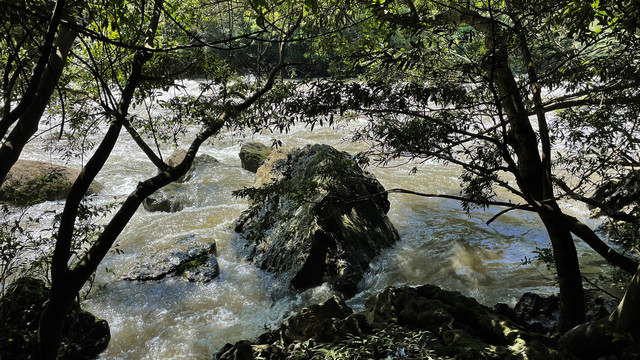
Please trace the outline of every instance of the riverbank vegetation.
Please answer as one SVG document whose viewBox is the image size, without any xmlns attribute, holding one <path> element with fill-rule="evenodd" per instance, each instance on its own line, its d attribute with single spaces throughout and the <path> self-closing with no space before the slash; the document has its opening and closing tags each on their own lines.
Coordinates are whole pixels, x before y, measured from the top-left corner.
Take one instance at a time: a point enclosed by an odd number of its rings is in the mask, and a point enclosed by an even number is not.
<svg viewBox="0 0 640 360">
<path fill-rule="evenodd" d="M 83 167 L 62 207 L 52 237 L 52 250 L 45 261 L 52 288 L 39 325 L 34 358 L 56 358 L 63 317 L 145 198 L 187 173 L 201 145 L 225 127 L 285 131 L 295 124 L 324 125 L 359 117 L 369 120 L 353 138 L 371 144 L 370 150 L 358 157 L 365 163 L 385 165 L 397 160 L 436 161 L 462 167 L 459 194 L 425 194 L 406 189 L 387 190 L 429 197 L 447 197 L 462 201 L 462 211 L 493 206 L 503 209 L 495 217 L 515 209 L 536 213 L 548 233 L 560 294 L 561 319 L 557 330 L 571 350 L 590 344 L 607 351 L 622 339 L 633 342 L 640 337 L 638 245 L 639 137 L 640 32 L 637 27 L 640 7 L 636 2 L 581 1 L 355 1 L 285 0 L 213 1 L 26 1 L 12 0 L 0 4 L 3 14 L 0 59 L 2 66 L 0 116 L 0 185 L 21 156 L 23 148 L 35 136 L 52 136 L 52 149 L 71 157 L 81 156 Z M 88 236 L 82 222 L 86 209 L 85 194 L 108 159 L 119 136 L 131 136 L 159 173 L 145 180 L 110 214 L 106 226 Z M 586 326 L 582 276 L 575 241 L 584 241 L 631 281 L 621 305 L 610 317 Z M 604 231 L 594 229 L 562 210 L 566 201 L 584 202 L 605 218 Z M 21 247 L 12 240 L 21 234 L 15 223 L 1 225 L 4 270 Z M 183 162 L 169 167 L 160 151 L 161 143 L 189 143 Z M 180 93 L 178 78 L 206 79 L 199 95 Z M 133 108 L 164 108 L 166 117 L 143 116 Z M 174 89 L 181 94 L 170 101 L 157 97 L 156 88 Z M 608 234 L 622 245 L 610 246 Z"/>
</svg>

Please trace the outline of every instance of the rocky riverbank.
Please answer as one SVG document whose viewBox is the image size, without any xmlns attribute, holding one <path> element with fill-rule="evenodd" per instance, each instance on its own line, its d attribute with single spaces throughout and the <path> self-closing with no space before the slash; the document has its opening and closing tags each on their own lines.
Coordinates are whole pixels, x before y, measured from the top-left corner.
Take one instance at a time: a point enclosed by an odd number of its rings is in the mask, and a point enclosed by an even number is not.
<svg viewBox="0 0 640 360">
<path fill-rule="evenodd" d="M 215 359 L 222 360 L 268 359 L 272 360 L 309 359 L 456 359 L 460 360 L 507 359 L 549 360 L 556 359 L 578 359 L 559 350 L 556 338 L 550 335 L 557 322 L 558 304 L 556 296 L 544 297 L 528 292 L 513 309 L 501 303 L 492 309 L 480 304 L 473 298 L 466 297 L 457 292 L 447 291 L 433 285 L 424 285 L 417 287 L 390 287 L 368 299 L 363 313 L 354 313 L 339 296 L 335 296 L 322 303 L 305 308 L 285 321 L 276 329 L 265 333 L 252 341 L 245 340 L 226 345 L 216 354 Z M 588 297 L 589 321 L 615 308 L 615 301 L 592 294 Z M 628 352 L 610 355 L 607 359 L 637 359 L 638 353 Z"/>
</svg>

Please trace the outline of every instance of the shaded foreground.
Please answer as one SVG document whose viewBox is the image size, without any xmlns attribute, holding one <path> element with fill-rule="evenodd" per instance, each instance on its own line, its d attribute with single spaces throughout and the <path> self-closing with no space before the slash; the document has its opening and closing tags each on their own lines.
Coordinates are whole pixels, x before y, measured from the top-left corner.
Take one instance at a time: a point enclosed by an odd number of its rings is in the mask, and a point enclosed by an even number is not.
<svg viewBox="0 0 640 360">
<path fill-rule="evenodd" d="M 353 313 L 341 297 L 336 296 L 322 303 L 305 308 L 287 320 L 277 329 L 263 334 L 253 341 L 240 341 L 234 344 L 228 344 L 218 352 L 214 359 L 270 359 L 274 360 L 297 359 L 497 359 L 576 359 L 570 355 L 559 350 L 557 340 L 537 331 L 544 330 L 537 321 L 533 326 L 519 320 L 524 316 L 531 316 L 542 310 L 536 306 L 529 308 L 530 314 L 526 315 L 514 311 L 500 311 L 503 315 L 459 293 L 443 290 L 432 284 L 416 287 L 390 287 L 368 299 L 364 313 Z M 640 354 L 630 349 L 606 358 L 627 359 L 637 359 Z M 542 300 L 549 311 L 557 312 L 557 299 Z M 542 299 L 533 295 L 537 302 Z M 601 298 L 593 304 L 601 303 Z"/>
<path fill-rule="evenodd" d="M 31 359 L 37 347 L 36 337 L 38 322 L 44 310 L 50 290 L 42 280 L 24 277 L 17 280 L 9 286 L 7 290 L 0 299 L 0 359 Z M 106 321 L 97 318 L 90 313 L 81 309 L 75 301 L 69 312 L 64 318 L 62 329 L 62 339 L 60 348 L 57 354 L 57 359 L 66 359 L 71 360 L 96 358 L 100 353 L 106 349 L 110 339 L 110 330 Z"/>
</svg>

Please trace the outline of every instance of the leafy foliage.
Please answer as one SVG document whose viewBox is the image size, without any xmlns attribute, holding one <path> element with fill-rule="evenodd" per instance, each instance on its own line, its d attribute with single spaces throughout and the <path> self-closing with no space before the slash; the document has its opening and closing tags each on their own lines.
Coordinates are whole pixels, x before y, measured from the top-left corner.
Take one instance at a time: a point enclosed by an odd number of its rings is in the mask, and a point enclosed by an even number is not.
<svg viewBox="0 0 640 360">
<path fill-rule="evenodd" d="M 411 331 L 396 325 L 392 325 L 361 337 L 349 334 L 346 338 L 337 343 L 331 344 L 315 343 L 307 341 L 294 348 L 286 358 L 292 360 L 315 359 L 368 359 L 372 358 L 379 359 L 429 359 L 442 358 L 434 353 L 432 347 L 437 340 L 434 335 L 426 331 Z"/>
</svg>

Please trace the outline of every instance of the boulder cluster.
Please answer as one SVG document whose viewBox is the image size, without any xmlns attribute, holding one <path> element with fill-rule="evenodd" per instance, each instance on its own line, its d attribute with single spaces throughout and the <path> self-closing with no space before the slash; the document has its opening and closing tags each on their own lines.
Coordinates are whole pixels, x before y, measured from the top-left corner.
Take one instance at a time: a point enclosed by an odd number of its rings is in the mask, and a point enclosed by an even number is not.
<svg viewBox="0 0 640 360">
<path fill-rule="evenodd" d="M 527 328 L 526 324 L 517 322 L 457 292 L 445 291 L 431 284 L 417 287 L 390 287 L 368 299 L 363 313 L 354 313 L 345 303 L 341 297 L 336 296 L 320 304 L 305 308 L 285 321 L 279 328 L 263 334 L 253 341 L 240 341 L 234 344 L 228 344 L 216 354 L 215 359 L 224 360 L 240 360 L 261 358 L 270 360 L 339 358 L 344 359 L 467 359 L 472 360 L 495 359 L 521 359 L 542 360 L 565 359 L 556 349 L 556 341 Z M 329 353 L 334 357 L 324 357 Z"/>
<path fill-rule="evenodd" d="M 558 298 L 526 293 L 514 309 L 502 303 L 491 309 L 457 292 L 446 291 L 434 285 L 390 287 L 368 299 L 363 312 L 354 312 L 344 301 L 354 295 L 372 259 L 399 240 L 399 235 L 387 216 L 390 206 L 385 189 L 372 175 L 362 170 L 353 156 L 326 145 L 311 145 L 297 149 L 284 148 L 272 149 L 257 142 L 242 145 L 240 156 L 243 168 L 256 173 L 254 186 L 239 191 L 238 195 L 247 197 L 251 203 L 234 225 L 239 238 L 245 245 L 246 259 L 264 270 L 277 274 L 279 284 L 273 294 L 301 291 L 327 283 L 339 294 L 321 303 L 305 308 L 285 321 L 276 329 L 266 332 L 254 340 L 228 344 L 215 355 L 215 359 L 233 360 L 256 359 L 410 359 L 414 358 L 461 359 L 566 359 L 568 355 L 559 352 L 557 342 L 550 336 L 556 328 L 559 311 Z M 48 289 L 42 281 L 23 277 L 11 284 L 0 299 L 0 358 L 25 359 L 33 352 L 38 321 L 48 297 Z M 209 282 L 219 275 L 215 241 L 189 235 L 177 238 L 172 252 L 152 254 L 133 267 L 122 279 L 136 281 L 160 281 L 168 277 L 177 277 L 196 282 Z M 65 321 L 60 359 L 87 359 L 95 357 L 106 348 L 110 337 L 107 323 L 82 310 L 76 304 Z M 43 171 L 27 182 L 20 164 L 9 177 L 4 193 L 10 195 L 14 203 L 63 198 L 69 191 L 55 185 L 49 190 L 42 182 L 54 183 L 67 179 L 69 187 L 77 173 L 40 164 L 34 164 Z M 149 197 L 143 204 L 148 211 L 175 212 L 190 204 L 185 192 L 194 173 L 192 169 L 185 177 Z M 615 301 L 589 296 L 590 320 L 606 316 L 617 306 Z M 194 168 L 218 164 L 214 158 L 204 155 L 194 163 Z M 178 149 L 168 161 L 170 165 L 178 164 L 186 153 Z M 35 199 L 19 198 L 18 193 L 24 188 L 27 193 L 39 189 Z"/>
</svg>

